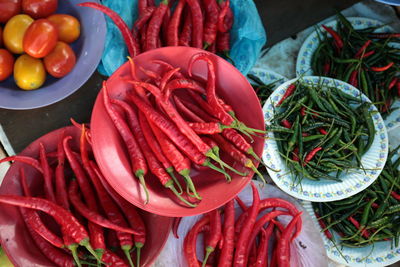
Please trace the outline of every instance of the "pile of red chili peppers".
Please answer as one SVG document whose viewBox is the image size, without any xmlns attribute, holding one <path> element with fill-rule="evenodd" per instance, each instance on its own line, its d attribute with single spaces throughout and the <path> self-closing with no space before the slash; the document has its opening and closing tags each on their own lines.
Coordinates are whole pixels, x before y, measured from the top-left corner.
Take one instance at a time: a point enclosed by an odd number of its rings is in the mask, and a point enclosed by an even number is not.
<svg viewBox="0 0 400 267">
<path fill-rule="evenodd" d="M 302 228 L 301 214 L 295 206 L 289 202 L 279 198 L 272 198 L 260 199 L 258 190 L 252 182 L 253 200 L 252 206 L 248 207 L 237 196 L 236 199 L 241 210 L 240 214 L 235 221 L 235 214 L 234 199 L 227 203 L 221 210 L 217 209 L 206 214 L 199 220 L 195 224 L 187 234 L 184 241 L 184 252 L 185 258 L 189 267 L 212 266 L 237 267 L 252 266 L 261 267 L 268 266 L 268 260 L 271 259 L 270 266 L 290 267 L 290 245 L 299 234 Z M 204 247 L 204 258 L 201 263 L 196 254 L 196 246 L 197 238 L 203 232 Z M 279 216 L 292 216 L 291 220 L 286 226 L 279 221 Z M 273 245 L 273 250 L 268 248 Z M 176 235 L 177 226 L 174 230 Z M 273 251 L 270 255 L 268 251 Z"/>
<path fill-rule="evenodd" d="M 319 34 L 320 43 L 313 55 L 311 64 L 312 70 L 315 75 L 326 76 L 339 79 L 349 83 L 363 92 L 377 107 L 382 114 L 387 114 L 392 111 L 391 106 L 396 98 L 400 96 L 400 78 L 398 74 L 400 66 L 399 62 L 400 58 L 398 51 L 393 45 L 394 42 L 399 42 L 399 33 L 375 33 L 375 30 L 383 26 L 364 29 L 354 29 L 353 25 L 339 12 L 336 29 L 322 25 L 324 31 Z"/>
<path fill-rule="evenodd" d="M 138 17 L 131 30 L 116 12 L 100 4 L 89 2 L 79 4 L 79 6 L 91 7 L 99 10 L 109 16 L 120 30 L 127 46 L 129 55 L 133 58 L 140 53 L 164 46 L 188 46 L 205 49 L 213 53 L 219 53 L 229 59 L 230 41 L 230 33 L 233 23 L 233 13 L 230 7 L 230 1 L 226 0 L 162 0 L 157 7 L 153 0 L 138 0 Z"/>
<path fill-rule="evenodd" d="M 261 130 L 248 127 L 236 119 L 234 109 L 217 95 L 214 55 L 205 52 L 193 55 L 189 63 L 187 76 L 180 72 L 180 68 L 175 68 L 167 62 L 156 60 L 152 62 L 157 70 L 143 69 L 137 70 L 132 60 L 130 77 L 124 77 L 128 88 L 126 99 L 122 100 L 109 97 L 106 81 L 103 85 L 103 102 L 106 110 L 115 127 L 124 141 L 131 160 L 132 171 L 139 180 L 146 195 L 146 203 L 150 200 L 144 177 L 149 173 L 155 175 L 163 186 L 172 191 L 181 203 L 194 208 L 201 199 L 189 174 L 192 166 L 199 168 L 207 167 L 223 174 L 229 183 L 231 176 L 227 171 L 243 176 L 247 176 L 250 170 L 258 173 L 263 180 L 262 176 L 254 165 L 260 161 L 249 142 L 240 133 L 250 136 L 266 133 Z M 192 74 L 192 67 L 198 61 L 206 61 L 208 68 L 208 76 L 206 81 L 195 78 Z M 220 150 L 225 153 L 241 165 L 241 170 L 237 170 L 220 159 Z M 183 191 L 176 174 L 182 176 L 186 186 L 187 197 L 182 196 Z M 139 79 L 138 74 L 142 75 L 146 81 Z"/>
<path fill-rule="evenodd" d="M 132 258 L 136 258 L 136 266 L 140 266 L 140 254 L 146 240 L 146 231 L 144 223 L 136 208 L 115 192 L 107 183 L 94 160 L 91 150 L 90 139 L 90 130 L 83 125 L 75 124 L 81 131 L 79 150 L 74 150 L 72 142 L 79 143 L 70 136 L 63 136 L 59 139 L 57 151 L 46 151 L 45 146 L 41 143 L 39 149 L 39 154 L 36 158 L 25 156 L 13 156 L 2 159 L 0 163 L 8 161 L 18 161 L 30 165 L 40 173 L 44 181 L 43 186 L 44 196 L 40 195 L 34 196 L 28 184 L 28 178 L 25 174 L 24 169 L 20 169 L 19 177 L 22 191 L 24 196 L 12 195 L 0 195 L 0 203 L 14 205 L 20 207 L 21 215 L 34 242 L 47 258 L 56 265 L 68 267 L 90 264 L 104 264 L 110 266 L 134 266 Z M 52 216 L 58 227 L 49 224 L 49 218 L 42 215 Z M 85 247 L 90 254 L 80 248 Z"/>
<path fill-rule="evenodd" d="M 392 241 L 395 247 L 399 247 L 400 233 L 399 225 L 400 219 L 398 215 L 400 211 L 400 169 L 400 157 L 395 160 L 394 156 L 400 148 L 400 146 L 389 153 L 388 159 L 382 172 L 375 182 L 365 190 L 349 198 L 338 201 L 322 203 L 312 203 L 316 216 L 323 231 L 327 238 L 341 246 L 352 247 L 356 248 L 370 245 L 376 242 L 383 241 Z M 337 233 L 336 240 L 334 233 Z"/>
</svg>

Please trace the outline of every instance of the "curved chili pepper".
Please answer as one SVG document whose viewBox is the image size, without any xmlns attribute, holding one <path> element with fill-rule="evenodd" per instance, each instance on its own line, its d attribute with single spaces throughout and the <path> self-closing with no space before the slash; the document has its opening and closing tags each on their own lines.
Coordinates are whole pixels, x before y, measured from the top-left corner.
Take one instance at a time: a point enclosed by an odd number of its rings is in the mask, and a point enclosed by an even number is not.
<svg viewBox="0 0 400 267">
<path fill-rule="evenodd" d="M 259 209 L 260 200 L 258 191 L 256 186 L 251 181 L 251 185 L 253 193 L 253 203 L 249 210 L 249 214 L 238 237 L 238 241 L 236 245 L 236 251 L 234 257 L 234 265 L 238 267 L 242 266 L 246 266 L 246 250 L 248 246 L 249 242 L 249 236 L 256 220 Z"/>
<path fill-rule="evenodd" d="M 177 79 L 171 80 L 164 88 L 164 101 L 167 101 L 174 90 L 179 89 L 189 89 L 189 91 L 195 91 L 200 93 L 204 93 L 205 91 L 200 85 L 192 80 L 179 78 Z"/>
<path fill-rule="evenodd" d="M 261 232 L 261 234 L 262 232 L 260 244 L 257 251 L 257 255 L 256 262 L 254 266 L 257 267 L 261 267 L 268 266 L 268 247 L 270 238 L 273 232 L 274 226 L 274 224 L 269 224 L 265 231 L 262 227 Z"/>
<path fill-rule="evenodd" d="M 184 6 L 185 6 L 185 1 L 183 0 L 179 0 L 178 3 L 170 20 L 169 23 L 167 31 L 168 32 L 167 37 L 167 45 L 170 46 L 178 46 L 179 44 L 179 36 L 178 32 Z"/>
<path fill-rule="evenodd" d="M 349 79 L 348 83 L 354 86 L 354 87 L 358 87 L 358 74 L 359 70 L 357 69 L 355 69 L 351 74 L 349 78 Z"/>
<path fill-rule="evenodd" d="M 43 171 L 44 185 L 45 197 L 53 202 L 56 202 L 56 199 L 53 188 L 53 172 L 49 165 L 48 161 L 47 160 L 45 147 L 44 147 L 43 143 L 39 143 L 39 156 L 41 167 Z"/>
<path fill-rule="evenodd" d="M 234 64 L 233 60 L 229 57 L 230 45 L 230 34 L 229 32 L 225 32 L 223 33 L 219 33 L 217 36 L 216 46 L 216 50 L 217 52 L 221 52 L 227 57 L 230 62 L 234 65 Z"/>
<path fill-rule="evenodd" d="M 289 85 L 286 90 L 284 94 L 276 106 L 278 107 L 279 106 L 283 103 L 284 100 L 294 93 L 296 89 L 296 85 L 294 83 L 290 85 Z"/>
<path fill-rule="evenodd" d="M 184 24 L 181 32 L 179 36 L 179 45 L 182 46 L 191 46 L 192 38 L 193 25 L 192 24 L 192 15 L 190 11 L 191 10 L 186 9 L 187 12 L 184 12 L 186 15 L 184 19 Z"/>
<path fill-rule="evenodd" d="M 206 251 L 205 257 L 204 257 L 202 266 L 204 267 L 207 262 L 208 258 L 212 252 L 214 252 L 215 249 L 218 243 L 222 237 L 221 226 L 221 218 L 218 209 L 216 209 L 212 211 L 207 215 L 210 217 L 210 233 L 209 238 L 206 243 L 205 251 Z"/>
<path fill-rule="evenodd" d="M 321 134 L 326 135 L 329 133 L 324 129 L 322 128 L 318 128 L 318 130 Z"/>
<path fill-rule="evenodd" d="M 185 106 L 185 104 L 176 96 L 173 97 L 175 105 L 180 112 L 190 121 L 197 122 L 203 121 L 200 117 L 191 110 Z"/>
<path fill-rule="evenodd" d="M 185 237 L 183 246 L 185 258 L 189 267 L 200 267 L 200 266 L 197 259 L 196 252 L 196 238 L 198 234 L 204 226 L 208 225 L 210 221 L 210 217 L 208 216 L 204 216 L 198 221 L 197 221 Z"/>
<path fill-rule="evenodd" d="M 394 64 L 394 62 L 391 62 L 386 65 L 381 67 L 371 67 L 370 69 L 375 72 L 382 72 L 387 70 L 393 66 Z"/>
<path fill-rule="evenodd" d="M 365 53 L 361 56 L 361 59 L 367 58 L 368 57 L 376 53 L 374 52 L 376 51 L 372 50 L 370 51 L 369 51 Z"/>
<path fill-rule="evenodd" d="M 86 2 L 77 4 L 79 6 L 88 7 L 96 9 L 102 12 L 111 18 L 115 25 L 119 28 L 127 46 L 129 55 L 133 58 L 134 57 L 139 54 L 137 41 L 134 38 L 128 26 L 127 25 L 117 13 L 105 6 L 94 2 Z"/>
<path fill-rule="evenodd" d="M 147 0 L 138 0 L 138 9 L 139 17 L 143 16 L 144 13 L 146 8 L 147 8 Z"/>
<path fill-rule="evenodd" d="M 172 229 L 172 232 L 175 238 L 179 239 L 178 231 L 180 223 L 182 219 L 182 217 L 178 217 L 174 218 Z"/>
<path fill-rule="evenodd" d="M 48 242 L 55 246 L 59 248 L 63 248 L 64 244 L 63 240 L 52 232 L 47 227 L 42 221 L 37 211 L 30 209 L 20 208 L 21 214 L 28 228 L 32 229 L 44 239 Z M 31 194 L 28 186 L 27 181 L 25 174 L 24 169 L 21 168 L 19 172 L 20 176 L 20 180 L 24 194 L 24 195 L 31 198 Z"/>
<path fill-rule="evenodd" d="M 154 12 L 151 18 L 147 28 L 146 37 L 146 51 L 151 50 L 157 48 L 157 38 L 159 34 L 163 19 L 167 11 L 168 7 L 168 0 L 162 0 L 157 8 Z"/>
<path fill-rule="evenodd" d="M 144 190 L 146 195 L 146 199 L 145 203 L 147 203 L 149 199 L 149 194 L 146 185 L 145 181 L 144 176 L 147 172 L 147 164 L 139 145 L 137 141 L 131 132 L 128 126 L 121 116 L 121 115 L 116 112 L 114 108 L 111 104 L 109 96 L 108 96 L 106 83 L 104 81 L 103 86 L 103 102 L 107 112 L 110 118 L 113 122 L 119 133 L 124 141 L 128 151 L 132 168 L 134 174 L 139 180 L 141 185 Z"/>
<path fill-rule="evenodd" d="M 280 240 L 278 241 L 276 251 L 278 251 L 277 257 L 278 266 L 286 267 L 290 267 L 290 243 L 292 239 L 294 227 L 295 227 L 298 220 L 301 220 L 301 216 L 302 212 L 299 212 L 291 221 L 287 226 L 285 230 L 282 234 Z"/>
<path fill-rule="evenodd" d="M 124 199 L 118 194 L 114 190 L 107 182 L 100 171 L 96 164 L 91 163 L 92 168 L 93 168 L 104 187 L 108 193 L 114 200 L 120 208 L 128 221 L 129 225 L 139 233 L 134 236 L 135 245 L 137 253 L 137 263 L 141 262 L 140 261 L 140 255 L 141 249 L 144 245 L 146 241 L 146 230 L 143 219 L 141 217 L 138 213 L 135 207 Z"/>
<path fill-rule="evenodd" d="M 109 250 L 105 250 L 105 251 L 102 256 L 101 260 L 107 265 L 115 267 L 128 267 L 128 265 L 120 258 Z"/>
<path fill-rule="evenodd" d="M 180 68 L 174 68 L 174 69 L 167 71 L 163 76 L 160 81 L 160 85 L 159 86 L 162 93 L 164 93 L 165 87 L 167 83 L 176 73 L 180 71 Z M 174 87 L 173 89 L 175 89 Z"/>
<path fill-rule="evenodd" d="M 203 29 L 204 21 L 201 7 L 198 1 L 199 0 L 186 0 L 187 3 L 190 9 L 191 16 L 192 20 L 192 24 L 193 28 L 192 33 L 192 46 L 198 48 L 202 48 L 203 46 Z"/>
<path fill-rule="evenodd" d="M 331 240 L 333 240 L 333 236 L 331 232 L 326 227 L 328 226 L 324 223 L 326 222 L 322 219 L 320 219 L 320 215 L 316 212 L 315 213 L 316 217 L 320 226 L 323 229 L 327 229 L 323 231 L 325 232 L 324 233 L 327 238 Z"/>
<path fill-rule="evenodd" d="M 58 142 L 57 147 L 57 166 L 55 172 L 55 184 L 56 192 L 55 196 L 58 204 L 67 210 L 71 209 L 70 208 L 67 191 L 66 190 L 66 184 L 64 172 L 65 156 L 63 146 L 64 132 L 63 132 Z"/>
<path fill-rule="evenodd" d="M 218 120 L 211 115 L 212 113 L 211 114 L 206 112 L 207 111 L 207 107 L 209 107 L 205 101 L 197 94 L 196 94 L 190 90 L 189 89 L 189 93 L 193 98 L 199 105 L 194 104 L 196 103 L 188 101 L 182 98 L 179 98 L 179 102 L 180 102 L 187 108 L 195 114 L 198 115 L 196 116 L 202 120 L 195 121 L 198 122 L 218 122 Z M 199 106 L 200 105 L 202 105 L 203 109 Z"/>
<path fill-rule="evenodd" d="M 356 53 L 354 57 L 355 58 L 360 58 L 364 52 L 365 55 L 365 51 L 370 44 L 371 44 L 372 40 L 367 40 L 360 48 Z"/>
<path fill-rule="evenodd" d="M 388 86 L 388 90 L 391 90 L 396 84 L 398 80 L 398 78 L 396 77 L 394 77 L 391 82 L 390 82 Z"/>
<path fill-rule="evenodd" d="M 203 40 L 204 44 L 203 49 L 206 49 L 215 43 L 217 34 L 217 26 L 219 18 L 219 8 L 217 4 L 216 0 L 203 0 L 205 9 L 206 16 L 204 26 L 203 36 Z"/>
<path fill-rule="evenodd" d="M 224 210 L 224 214 L 223 237 L 223 245 L 220 254 L 218 263 L 218 267 L 230 267 L 232 266 L 234 246 L 234 240 L 235 232 L 234 230 L 235 216 L 234 201 L 232 200 L 225 205 Z"/>
<path fill-rule="evenodd" d="M 140 234 L 139 232 L 130 228 L 121 226 L 113 223 L 96 212 L 90 209 L 81 201 L 80 196 L 78 189 L 78 185 L 77 180 L 71 180 L 68 190 L 69 197 L 71 202 L 77 211 L 83 216 L 90 221 L 105 228 L 111 229 L 117 231 L 133 234 Z"/>
<path fill-rule="evenodd" d="M 322 151 L 322 147 L 317 147 L 313 149 L 305 156 L 305 157 L 303 165 L 305 166 L 306 164 L 312 160 L 316 153 L 320 151 L 321 149 Z"/>
<path fill-rule="evenodd" d="M 337 32 L 335 31 L 331 28 L 324 25 L 321 26 L 333 37 L 335 45 L 337 48 L 339 52 L 340 52 L 343 47 L 343 41 Z"/>
<path fill-rule="evenodd" d="M 139 32 L 149 20 L 154 12 L 156 8 L 154 7 L 145 7 L 142 14 L 140 14 L 138 19 L 135 21 L 133 29 L 133 32 L 137 34 L 138 30 Z"/>
<path fill-rule="evenodd" d="M 0 160 L 0 164 L 5 162 L 14 161 L 21 162 L 29 165 L 33 167 L 42 174 L 43 174 L 43 170 L 39 162 L 39 161 L 34 158 L 27 156 L 15 155 L 17 156 L 11 156 L 4 158 Z"/>
</svg>

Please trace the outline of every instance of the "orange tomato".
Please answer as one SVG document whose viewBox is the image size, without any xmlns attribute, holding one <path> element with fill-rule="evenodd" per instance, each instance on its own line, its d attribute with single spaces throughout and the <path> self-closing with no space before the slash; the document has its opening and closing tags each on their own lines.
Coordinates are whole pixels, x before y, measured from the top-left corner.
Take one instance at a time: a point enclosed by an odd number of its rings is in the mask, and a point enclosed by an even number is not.
<svg viewBox="0 0 400 267">
<path fill-rule="evenodd" d="M 70 43 L 71 43 L 78 39 L 80 35 L 80 24 L 77 18 L 74 17 L 66 14 L 54 14 L 50 16 L 47 19 L 54 24 L 58 31 L 58 40 L 63 42 Z"/>
<path fill-rule="evenodd" d="M 44 18 L 52 14 L 57 10 L 58 4 L 58 0 L 22 0 L 22 12 L 31 16 L 35 19 L 42 18 Z"/>
<path fill-rule="evenodd" d="M 5 23 L 12 17 L 20 13 L 21 9 L 21 0 L 1 0 L 0 3 L 0 23 Z"/>
<path fill-rule="evenodd" d="M 54 48 L 57 42 L 58 36 L 57 31 L 55 27 L 51 22 L 46 19 L 38 19 L 32 23 L 26 31 L 23 41 L 23 48 L 26 53 L 31 56 L 36 58 L 40 58 L 44 57 L 50 53 Z"/>
<path fill-rule="evenodd" d="M 3 33 L 3 41 L 6 48 L 11 52 L 15 54 L 21 54 L 24 52 L 23 47 L 23 39 L 26 31 L 28 27 L 32 24 L 34 20 L 29 16 L 24 14 L 20 14 L 13 17 L 8 21 L 4 28 Z"/>
<path fill-rule="evenodd" d="M 19 57 L 15 62 L 14 67 L 14 79 L 18 87 L 24 90 L 31 90 L 36 89 L 42 86 L 45 81 L 46 77 L 46 72 L 42 60 L 32 57 L 26 54 Z"/>
<path fill-rule="evenodd" d="M 14 65 L 14 58 L 13 56 L 8 50 L 4 49 L 0 49 L 0 81 L 2 81 L 6 79 L 12 74 Z"/>
<path fill-rule="evenodd" d="M 75 65 L 76 61 L 76 57 L 74 52 L 71 47 L 67 44 L 59 41 L 56 46 L 51 53 L 47 55 L 44 59 L 45 68 L 49 74 L 57 78 L 63 77 L 71 71 Z"/>
</svg>

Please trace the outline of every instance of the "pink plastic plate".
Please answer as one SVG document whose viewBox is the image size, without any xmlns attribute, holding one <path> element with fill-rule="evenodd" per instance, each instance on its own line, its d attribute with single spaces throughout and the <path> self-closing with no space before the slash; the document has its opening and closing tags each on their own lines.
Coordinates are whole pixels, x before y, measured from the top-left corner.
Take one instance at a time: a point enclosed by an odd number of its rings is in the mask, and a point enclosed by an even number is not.
<svg viewBox="0 0 400 267">
<path fill-rule="evenodd" d="M 1 245 L 15 266 L 55 266 L 40 251 L 32 240 L 18 209 L 12 206 L 0 204 L 0 239 Z M 140 211 L 147 228 L 147 240 L 142 252 L 142 266 L 150 266 L 161 251 L 167 239 L 172 223 L 171 218 L 163 217 L 148 213 L 144 211 Z M 38 172 L 29 166 L 21 163 L 14 163 L 7 173 L 0 188 L 0 194 L 11 195 L 21 195 L 22 193 L 19 181 L 19 168 L 24 168 L 28 179 L 28 183 L 32 191 L 35 195 L 41 193 L 42 181 Z M 41 141 L 45 146 L 47 151 L 56 151 L 57 143 L 65 128 L 66 134 L 73 136 L 73 148 L 78 149 L 78 145 L 80 132 L 77 128 L 70 126 L 49 133 L 39 138 L 22 151 L 20 155 L 37 157 L 39 144 Z"/>
<path fill-rule="evenodd" d="M 226 203 L 242 190 L 253 175 L 252 171 L 247 177 L 242 177 L 232 174 L 232 183 L 227 183 L 223 175 L 211 170 L 198 171 L 192 169 L 191 176 L 200 195 L 203 199 L 196 208 L 189 208 L 180 204 L 172 194 L 158 182 L 157 178 L 151 175 L 146 175 L 146 181 L 150 194 L 150 200 L 148 204 L 144 204 L 145 196 L 137 179 L 133 176 L 124 144 L 108 115 L 104 107 L 102 93 L 100 93 L 96 100 L 91 119 L 93 149 L 97 161 L 111 186 L 122 196 L 133 204 L 147 211 L 164 216 L 179 217 L 196 215 L 212 210 Z M 229 63 L 216 55 L 210 54 L 214 59 L 216 67 L 216 77 L 217 93 L 229 104 L 233 107 L 238 118 L 248 126 L 253 128 L 264 129 L 264 121 L 260 104 L 252 88 L 245 77 Z M 184 74 L 191 56 L 204 50 L 185 47 L 166 47 L 144 53 L 134 58 L 139 78 L 145 78 L 144 74 L 140 71 L 140 67 L 157 71 L 157 66 L 151 60 L 163 60 L 176 67 L 180 67 Z M 132 87 L 120 78 L 129 76 L 130 67 L 128 63 L 124 63 L 109 79 L 107 83 L 108 92 L 112 98 L 125 99 L 127 90 Z M 204 61 L 194 63 L 193 74 L 203 79 L 207 77 L 207 67 Z M 262 138 L 256 138 L 252 148 L 257 154 L 261 155 L 264 142 Z M 233 164 L 229 158 L 222 157 L 229 164 Z M 240 169 L 239 165 L 233 166 Z"/>
</svg>

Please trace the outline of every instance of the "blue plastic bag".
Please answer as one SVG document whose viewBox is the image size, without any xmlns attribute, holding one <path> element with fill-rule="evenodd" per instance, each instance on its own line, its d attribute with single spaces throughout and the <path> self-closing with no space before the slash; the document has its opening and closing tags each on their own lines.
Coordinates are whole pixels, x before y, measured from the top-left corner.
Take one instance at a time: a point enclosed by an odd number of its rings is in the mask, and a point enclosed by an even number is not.
<svg viewBox="0 0 400 267">
<path fill-rule="evenodd" d="M 230 55 L 234 62 L 236 67 L 245 75 L 249 72 L 257 60 L 260 54 L 262 48 L 266 42 L 266 33 L 253 0 L 231 0 L 231 5 L 234 15 L 234 23 L 231 32 L 231 48 Z M 109 76 L 121 65 L 126 62 L 128 53 L 123 39 L 118 29 L 109 18 L 106 18 L 107 26 L 107 35 L 102 60 L 97 70 L 104 75 Z M 117 12 L 122 17 L 130 28 L 137 17 L 137 0 L 103 0 L 102 3 Z"/>
</svg>

